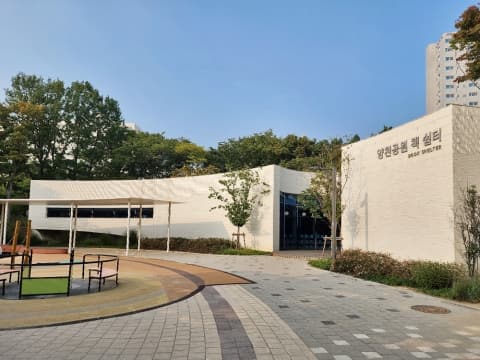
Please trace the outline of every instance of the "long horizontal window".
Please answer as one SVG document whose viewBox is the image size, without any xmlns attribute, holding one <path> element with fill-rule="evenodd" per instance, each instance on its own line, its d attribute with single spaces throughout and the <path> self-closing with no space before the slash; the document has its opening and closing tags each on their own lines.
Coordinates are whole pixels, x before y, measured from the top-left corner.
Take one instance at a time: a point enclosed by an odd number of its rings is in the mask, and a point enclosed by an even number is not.
<svg viewBox="0 0 480 360">
<path fill-rule="evenodd" d="M 128 208 L 78 208 L 78 218 L 128 218 Z M 66 218 L 70 217 L 70 208 L 60 207 L 47 207 L 47 217 L 56 218 Z M 142 218 L 153 218 L 153 208 L 142 208 Z M 139 218 L 140 214 L 140 207 L 131 207 L 131 218 Z"/>
</svg>

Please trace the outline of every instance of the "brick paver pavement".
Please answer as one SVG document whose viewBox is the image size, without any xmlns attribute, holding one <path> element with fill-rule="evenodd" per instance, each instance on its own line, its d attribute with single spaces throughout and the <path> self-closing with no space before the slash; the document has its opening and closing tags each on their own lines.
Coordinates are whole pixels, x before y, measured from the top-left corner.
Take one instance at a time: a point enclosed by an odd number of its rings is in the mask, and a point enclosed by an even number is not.
<svg viewBox="0 0 480 360">
<path fill-rule="evenodd" d="M 312 268 L 302 260 L 257 256 L 247 257 L 204 255 L 150 251 L 140 255 L 206 266 L 233 273 L 254 280 L 256 284 L 215 286 L 188 299 L 165 307 L 133 315 L 63 326 L 0 332 L 0 358 L 11 359 L 218 359 L 225 358 L 251 359 L 355 359 L 480 359 L 480 311 L 403 289 L 368 282 Z M 410 306 L 419 304 L 442 306 L 453 311 L 447 315 L 424 314 L 411 310 Z"/>
</svg>

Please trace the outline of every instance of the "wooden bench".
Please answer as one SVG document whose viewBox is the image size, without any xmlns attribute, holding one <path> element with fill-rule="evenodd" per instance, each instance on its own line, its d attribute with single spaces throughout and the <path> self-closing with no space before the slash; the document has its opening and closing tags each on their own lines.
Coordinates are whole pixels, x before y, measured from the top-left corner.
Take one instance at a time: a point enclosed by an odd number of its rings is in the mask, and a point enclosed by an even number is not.
<svg viewBox="0 0 480 360">
<path fill-rule="evenodd" d="M 9 274 L 9 282 L 11 282 L 12 274 L 16 273 L 17 275 L 17 283 L 19 282 L 20 276 L 20 270 L 8 269 L 0 269 L 0 276 L 4 275 Z M 7 279 L 5 278 L 1 278 L 0 281 L 2 284 L 2 296 L 6 295 L 5 294 L 5 284 Z"/>
<path fill-rule="evenodd" d="M 93 279 L 98 280 L 99 284 L 98 285 L 98 290 L 100 293 L 101 289 L 102 279 L 104 285 L 106 279 L 111 277 L 115 277 L 116 285 L 118 285 L 118 271 L 113 269 L 105 268 L 95 268 L 93 269 L 89 269 L 89 271 L 88 292 L 90 292 L 91 284 L 91 280 Z"/>
<path fill-rule="evenodd" d="M 4 275 L 9 274 L 9 282 L 11 282 L 12 274 L 16 273 L 17 275 L 17 284 L 19 281 L 20 275 L 20 270 L 10 269 L 0 269 L 0 276 Z"/>
<path fill-rule="evenodd" d="M 114 255 L 100 254 L 84 254 L 82 264 L 82 279 L 85 279 L 85 275 L 86 265 L 94 264 L 96 266 L 93 268 L 88 268 L 88 292 L 90 292 L 92 279 L 94 280 L 98 280 L 98 292 L 101 292 L 102 282 L 105 284 L 105 279 L 115 277 L 116 286 L 118 285 L 119 257 Z M 96 260 L 92 261 L 87 261 L 87 258 L 92 258 L 92 257 Z"/>
</svg>

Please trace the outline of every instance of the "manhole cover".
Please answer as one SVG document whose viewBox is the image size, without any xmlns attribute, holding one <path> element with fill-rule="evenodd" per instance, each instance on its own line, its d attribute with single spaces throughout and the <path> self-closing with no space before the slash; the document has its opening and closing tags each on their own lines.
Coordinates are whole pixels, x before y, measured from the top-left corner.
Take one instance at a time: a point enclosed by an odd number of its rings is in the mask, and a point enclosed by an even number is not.
<svg viewBox="0 0 480 360">
<path fill-rule="evenodd" d="M 451 312 L 449 309 L 441 307 L 428 305 L 415 305 L 411 307 L 411 309 L 422 312 L 426 313 L 437 314 L 447 314 Z"/>
</svg>

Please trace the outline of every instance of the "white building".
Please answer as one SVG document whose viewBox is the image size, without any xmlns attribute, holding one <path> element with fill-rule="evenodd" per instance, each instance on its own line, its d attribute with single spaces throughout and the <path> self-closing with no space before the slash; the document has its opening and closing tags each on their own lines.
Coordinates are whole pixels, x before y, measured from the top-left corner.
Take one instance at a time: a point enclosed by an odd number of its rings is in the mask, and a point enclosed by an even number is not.
<svg viewBox="0 0 480 360">
<path fill-rule="evenodd" d="M 210 187 L 219 187 L 218 181 L 223 174 L 201 176 L 145 180 L 85 181 L 65 181 L 35 180 L 31 182 L 30 199 L 103 199 L 137 197 L 183 202 L 172 206 L 171 229 L 173 237 L 199 238 L 214 237 L 231 239 L 236 229 L 225 216 L 223 210 L 210 210 L 218 202 L 208 198 Z M 269 251 L 283 249 L 314 248 L 317 241 L 319 247 L 320 235 L 327 235 L 329 230 L 321 224 L 317 224 L 318 236 L 314 236 L 311 217 L 296 204 L 296 196 L 309 186 L 312 173 L 294 171 L 272 165 L 257 169 L 261 177 L 270 187 L 270 192 L 262 199 L 263 205 L 256 212 L 251 220 L 241 231 L 246 233 L 246 242 L 248 247 Z M 87 206 L 79 209 L 77 227 L 78 231 L 113 233 L 122 235 L 126 233 L 126 207 Z M 34 229 L 69 230 L 70 207 L 59 206 L 29 205 L 29 215 Z M 167 227 L 167 207 L 163 205 L 157 205 L 142 208 L 142 233 L 144 237 L 157 238 L 166 237 Z M 133 209 L 132 230 L 138 220 L 139 209 Z"/>
<path fill-rule="evenodd" d="M 457 62 L 456 60 L 460 54 L 450 47 L 450 41 L 452 37 L 452 33 L 444 33 L 437 43 L 429 44 L 426 51 L 426 110 L 427 114 L 434 112 L 450 104 L 454 104 L 472 106 L 478 106 L 480 103 L 480 91 L 473 83 L 469 82 L 458 83 L 453 80 L 459 76 L 464 75 L 465 69 L 463 62 Z"/>
<path fill-rule="evenodd" d="M 132 122 L 125 122 L 124 124 L 125 128 L 126 128 L 133 131 L 137 132 L 141 132 L 141 129 L 136 123 Z"/>
<path fill-rule="evenodd" d="M 463 246 L 460 234 L 456 230 L 454 222 L 454 210 L 460 205 L 461 191 L 468 185 L 480 185 L 480 108 L 452 105 L 381 134 L 344 147 L 342 153 L 343 159 L 349 159 L 349 169 L 342 172 L 346 182 L 342 198 L 345 207 L 342 217 L 343 248 L 355 248 L 388 253 L 400 259 L 427 259 L 441 261 L 462 261 Z"/>
</svg>

